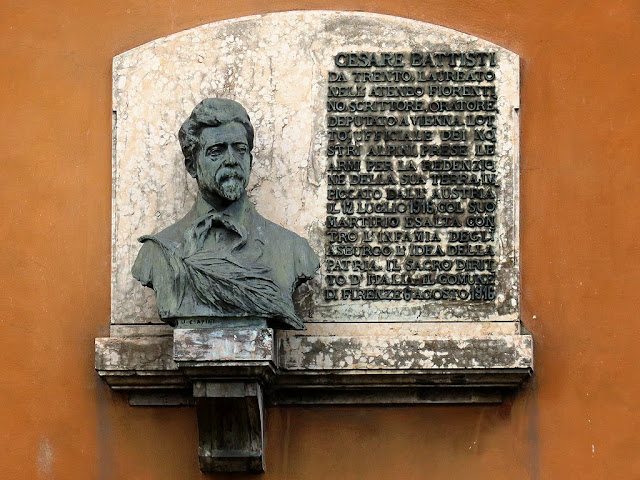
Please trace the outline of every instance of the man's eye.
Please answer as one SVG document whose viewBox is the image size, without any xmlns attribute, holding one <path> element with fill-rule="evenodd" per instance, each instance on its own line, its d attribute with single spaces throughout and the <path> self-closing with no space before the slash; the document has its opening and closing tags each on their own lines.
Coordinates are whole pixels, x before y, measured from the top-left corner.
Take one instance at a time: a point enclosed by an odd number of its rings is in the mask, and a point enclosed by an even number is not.
<svg viewBox="0 0 640 480">
<path fill-rule="evenodd" d="M 219 147 L 215 147 L 217 148 L 211 148 L 207 150 L 207 155 L 211 156 L 215 156 L 219 155 L 223 153 L 223 149 Z"/>
<path fill-rule="evenodd" d="M 248 151 L 248 147 L 245 145 L 240 144 L 242 145 L 236 145 L 236 150 L 241 153 L 245 153 Z"/>
</svg>

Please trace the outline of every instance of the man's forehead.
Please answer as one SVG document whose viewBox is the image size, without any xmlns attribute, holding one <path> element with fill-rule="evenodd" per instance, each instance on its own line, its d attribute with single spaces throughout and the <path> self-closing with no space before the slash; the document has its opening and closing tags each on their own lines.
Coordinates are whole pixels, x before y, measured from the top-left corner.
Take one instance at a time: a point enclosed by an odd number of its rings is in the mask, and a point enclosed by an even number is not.
<svg viewBox="0 0 640 480">
<path fill-rule="evenodd" d="M 217 143 L 242 142 L 248 143 L 247 133 L 243 125 L 237 122 L 229 122 L 216 127 L 205 127 L 200 134 L 200 141 L 201 145 L 209 145 Z"/>
</svg>

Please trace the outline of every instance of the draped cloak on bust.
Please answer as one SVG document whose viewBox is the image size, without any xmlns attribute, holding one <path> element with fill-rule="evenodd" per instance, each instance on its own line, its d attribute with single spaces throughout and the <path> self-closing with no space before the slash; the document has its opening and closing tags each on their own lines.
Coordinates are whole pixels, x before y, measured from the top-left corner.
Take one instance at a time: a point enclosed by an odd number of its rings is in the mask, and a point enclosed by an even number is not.
<svg viewBox="0 0 640 480">
<path fill-rule="evenodd" d="M 175 323 L 175 319 L 200 317 L 221 318 L 247 317 L 267 319 L 275 328 L 304 329 L 304 325 L 295 312 L 292 299 L 293 292 L 298 285 L 313 277 L 319 266 L 318 258 L 306 240 L 262 217 L 248 199 L 246 194 L 219 212 L 199 194 L 193 207 L 182 219 L 155 235 L 145 235 L 138 240 L 143 244 L 132 270 L 133 276 L 144 285 L 154 289 L 161 318 L 171 324 Z"/>
</svg>

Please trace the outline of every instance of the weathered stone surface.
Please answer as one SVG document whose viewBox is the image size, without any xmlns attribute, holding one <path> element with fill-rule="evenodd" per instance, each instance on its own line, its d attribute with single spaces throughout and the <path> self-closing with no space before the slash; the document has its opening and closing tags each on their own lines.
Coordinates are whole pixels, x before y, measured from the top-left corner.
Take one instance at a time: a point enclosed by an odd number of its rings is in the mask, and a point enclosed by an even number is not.
<svg viewBox="0 0 640 480">
<path fill-rule="evenodd" d="M 113 252 L 112 323 L 144 323 L 158 320 L 152 296 L 133 281 L 129 273 L 139 247 L 135 238 L 173 223 L 191 205 L 196 187 L 184 170 L 176 136 L 181 121 L 201 98 L 218 96 L 235 99 L 247 107 L 256 129 L 255 159 L 249 193 L 261 214 L 308 239 L 316 252 L 323 254 L 325 241 L 323 224 L 326 213 L 326 112 L 327 72 L 333 68 L 333 56 L 342 51 L 493 51 L 500 57 L 495 72 L 499 92 L 497 120 L 497 172 L 501 180 L 497 230 L 498 262 L 497 274 L 498 294 L 495 301 L 470 304 L 419 301 L 401 302 L 326 302 L 319 293 L 326 276 L 322 274 L 300 297 L 298 307 L 306 322 L 421 322 L 518 321 L 519 306 L 518 211 L 518 147 L 519 65 L 517 55 L 481 39 L 438 26 L 384 15 L 344 12 L 285 12 L 219 22 L 158 39 L 114 58 L 115 149 L 114 153 Z"/>
<path fill-rule="evenodd" d="M 273 350 L 263 349 L 264 361 L 254 352 L 251 360 L 237 360 L 246 356 L 226 353 L 235 349 L 223 348 L 220 354 L 230 359 L 221 361 L 212 350 L 205 351 L 205 357 L 210 361 L 177 363 L 190 365 L 180 370 L 176 365 L 166 370 L 158 369 L 158 363 L 147 359 L 171 358 L 173 343 L 170 337 L 97 339 L 96 350 L 109 350 L 110 355 L 97 354 L 97 369 L 112 387 L 130 392 L 130 403 L 138 405 L 188 404 L 183 394 L 174 392 L 189 385 L 188 375 L 211 375 L 219 379 L 244 377 L 267 380 L 267 400 L 274 404 L 323 404 L 464 403 L 501 401 L 505 392 L 518 386 L 529 377 L 533 368 L 533 350 L 531 336 L 511 335 L 460 340 L 415 337 L 363 336 L 346 338 L 310 335 L 278 340 L 294 345 L 280 345 L 279 354 L 272 359 L 277 362 L 278 374 L 274 376 L 268 359 Z M 126 352 L 134 346 L 135 355 L 117 352 Z M 227 340 L 233 344 L 232 334 Z"/>
<path fill-rule="evenodd" d="M 189 387 L 188 379 L 179 371 L 173 359 L 173 342 L 170 336 L 137 336 L 133 337 L 119 337 L 99 338 L 95 339 L 95 367 L 99 374 L 112 388 L 126 391 L 130 393 L 141 392 L 140 396 L 146 400 L 131 398 L 131 404 L 151 404 L 158 405 L 183 403 L 184 399 L 176 400 L 176 396 L 183 397 L 175 390 L 183 390 Z"/>
<path fill-rule="evenodd" d="M 173 329 L 171 326 L 164 324 L 156 324 L 152 325 L 146 324 L 136 324 L 130 325 L 112 324 L 110 327 L 110 337 L 128 337 L 161 336 L 166 336 L 173 337 Z"/>
<path fill-rule="evenodd" d="M 145 337 L 117 338 L 112 337 L 108 338 L 97 338 L 95 342 L 95 366 L 97 370 L 103 371 L 127 369 L 145 371 L 158 370 L 165 371 L 178 370 L 173 358 L 173 339 L 169 337 Z"/>
<path fill-rule="evenodd" d="M 515 335 L 520 333 L 520 323 L 512 321 L 507 322 L 391 322 L 380 321 L 366 324 L 366 328 L 360 323 L 335 323 L 321 322 L 308 324 L 305 332 L 277 331 L 276 335 L 279 340 L 291 337 L 312 336 L 337 336 L 344 337 L 357 336 L 365 334 L 372 337 L 413 336 L 428 338 L 468 338 L 492 336 Z"/>
<path fill-rule="evenodd" d="M 174 332 L 173 343 L 173 357 L 176 362 L 241 361 L 272 361 L 274 356 L 274 341 L 273 330 L 268 328 L 196 328 L 192 329 L 176 328 Z"/>
<path fill-rule="evenodd" d="M 283 370 L 359 370 L 374 371 L 383 369 L 388 370 L 426 370 L 485 369 L 489 371 L 493 369 L 524 369 L 533 367 L 531 336 L 517 335 L 480 338 L 456 339 L 433 339 L 414 336 L 363 336 L 341 337 L 319 336 L 288 336 L 280 346 L 279 365 Z"/>
</svg>

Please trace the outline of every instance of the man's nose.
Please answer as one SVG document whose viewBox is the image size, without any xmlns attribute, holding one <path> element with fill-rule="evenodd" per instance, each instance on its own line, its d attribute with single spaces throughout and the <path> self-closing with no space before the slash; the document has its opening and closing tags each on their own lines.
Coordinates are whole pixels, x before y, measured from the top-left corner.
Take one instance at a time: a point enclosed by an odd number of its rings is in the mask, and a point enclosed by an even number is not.
<svg viewBox="0 0 640 480">
<path fill-rule="evenodd" d="M 224 153 L 223 160 L 223 164 L 228 165 L 237 165 L 239 164 L 238 155 L 230 146 Z"/>
</svg>

